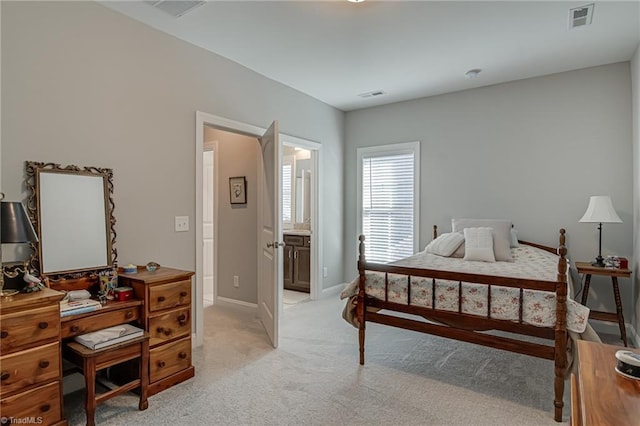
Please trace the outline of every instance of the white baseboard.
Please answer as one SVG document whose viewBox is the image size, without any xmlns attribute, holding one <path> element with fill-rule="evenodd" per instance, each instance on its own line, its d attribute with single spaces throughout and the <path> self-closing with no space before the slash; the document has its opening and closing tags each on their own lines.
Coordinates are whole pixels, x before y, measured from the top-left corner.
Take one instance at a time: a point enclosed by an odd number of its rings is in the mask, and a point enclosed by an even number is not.
<svg viewBox="0 0 640 426">
<path fill-rule="evenodd" d="M 216 299 L 215 304 L 218 304 L 226 306 L 231 306 L 244 309 L 252 312 L 257 313 L 258 306 L 256 303 L 252 303 L 244 301 L 217 296 Z"/>
<path fill-rule="evenodd" d="M 328 288 L 327 289 L 323 289 L 321 295 L 321 299 L 323 299 L 333 297 L 338 295 L 347 285 L 347 283 L 341 283 Z"/>
</svg>

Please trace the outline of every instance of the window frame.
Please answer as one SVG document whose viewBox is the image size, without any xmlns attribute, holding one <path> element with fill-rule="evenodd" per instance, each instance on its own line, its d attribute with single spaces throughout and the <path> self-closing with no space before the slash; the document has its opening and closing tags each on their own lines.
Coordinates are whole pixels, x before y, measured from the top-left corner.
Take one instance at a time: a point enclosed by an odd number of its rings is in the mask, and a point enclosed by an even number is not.
<svg viewBox="0 0 640 426">
<path fill-rule="evenodd" d="M 356 197 L 357 201 L 356 216 L 358 236 L 363 234 L 363 178 L 362 174 L 363 170 L 363 162 L 364 158 L 381 157 L 392 155 L 409 154 L 413 154 L 414 166 L 413 209 L 413 254 L 417 253 L 419 249 L 419 242 L 420 202 L 419 198 L 420 190 L 420 141 L 395 143 L 376 146 L 357 148 L 357 192 Z"/>
</svg>

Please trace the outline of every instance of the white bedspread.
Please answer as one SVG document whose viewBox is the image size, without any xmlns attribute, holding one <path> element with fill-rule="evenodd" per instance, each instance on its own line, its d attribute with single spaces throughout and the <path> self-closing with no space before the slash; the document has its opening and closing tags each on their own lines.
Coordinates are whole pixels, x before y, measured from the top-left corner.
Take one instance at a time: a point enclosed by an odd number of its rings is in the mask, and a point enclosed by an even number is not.
<svg viewBox="0 0 640 426">
<path fill-rule="evenodd" d="M 556 281 L 558 256 L 546 251 L 525 245 L 510 249 L 515 262 L 484 262 L 466 261 L 458 258 L 444 257 L 423 252 L 393 263 L 394 265 L 447 271 L 462 272 L 495 276 L 552 281 Z M 457 281 L 437 279 L 433 287 L 431 278 L 411 277 L 411 305 L 431 307 L 434 302 L 434 309 L 458 312 L 459 287 Z M 531 290 L 523 290 L 523 322 L 534 326 L 551 327 L 555 324 L 556 293 Z M 520 289 L 491 285 L 490 318 L 497 319 L 519 321 Z M 462 313 L 487 317 L 488 306 L 487 299 L 488 286 L 483 284 L 463 283 L 461 309 Z M 585 332 L 590 309 L 567 297 L 567 329 L 577 333 Z M 388 301 L 407 305 L 407 279 L 405 275 L 388 274 Z M 384 273 L 366 271 L 366 294 L 372 297 L 385 300 Z M 355 278 L 341 293 L 341 299 L 357 295 L 359 278 Z M 570 274 L 566 274 L 571 296 Z M 348 305 L 354 304 L 352 299 Z"/>
</svg>

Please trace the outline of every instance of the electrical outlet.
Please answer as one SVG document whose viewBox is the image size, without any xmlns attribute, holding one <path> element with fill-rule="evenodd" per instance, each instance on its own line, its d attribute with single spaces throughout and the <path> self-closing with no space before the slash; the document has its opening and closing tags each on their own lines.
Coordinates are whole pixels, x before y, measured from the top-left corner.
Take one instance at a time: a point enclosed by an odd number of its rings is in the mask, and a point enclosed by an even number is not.
<svg viewBox="0 0 640 426">
<path fill-rule="evenodd" d="M 233 279 L 233 286 L 236 288 L 240 287 L 239 286 L 239 276 L 234 276 Z"/>
<path fill-rule="evenodd" d="M 189 231 L 189 216 L 175 216 L 175 231 L 178 232 L 184 232 Z"/>
<path fill-rule="evenodd" d="M 323 267 L 323 277 L 327 277 L 328 275 L 328 269 L 325 265 L 325 267 Z"/>
</svg>

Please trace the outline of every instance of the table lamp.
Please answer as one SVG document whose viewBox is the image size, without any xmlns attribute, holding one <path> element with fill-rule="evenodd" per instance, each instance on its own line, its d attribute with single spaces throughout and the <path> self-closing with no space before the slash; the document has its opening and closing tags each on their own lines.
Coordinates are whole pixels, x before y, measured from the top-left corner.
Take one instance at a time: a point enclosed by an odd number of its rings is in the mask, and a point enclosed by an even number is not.
<svg viewBox="0 0 640 426">
<path fill-rule="evenodd" d="M 598 229 L 599 231 L 599 248 L 598 255 L 595 262 L 592 262 L 592 266 L 604 267 L 605 265 L 601 255 L 602 235 L 602 223 L 622 223 L 614 208 L 610 196 L 591 196 L 589 202 L 586 212 L 579 221 L 581 223 L 599 223 Z"/>
<path fill-rule="evenodd" d="M 0 204 L 0 244 L 16 244 L 37 242 L 38 240 L 36 233 L 21 202 L 8 202 L 2 201 Z M 12 271 L 6 270 L 2 264 L 0 275 L 0 296 L 10 296 L 18 292 L 17 290 L 10 290 L 4 291 L 4 277 L 14 278 L 20 273 L 24 273 L 28 272 L 28 268 L 29 258 L 23 262 L 23 268 L 18 267 L 12 268 Z"/>
</svg>

